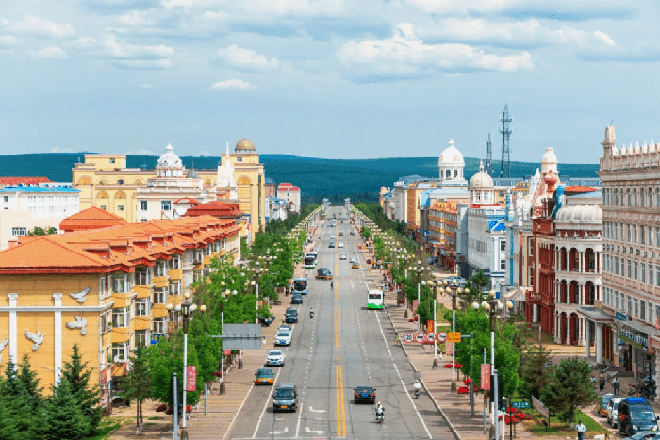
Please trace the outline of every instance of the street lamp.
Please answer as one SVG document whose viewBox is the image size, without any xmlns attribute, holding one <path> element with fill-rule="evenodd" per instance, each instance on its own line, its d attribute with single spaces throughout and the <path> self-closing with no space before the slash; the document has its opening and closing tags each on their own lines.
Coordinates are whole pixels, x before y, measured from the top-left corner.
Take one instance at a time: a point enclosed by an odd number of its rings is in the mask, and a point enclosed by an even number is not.
<svg viewBox="0 0 660 440">
<path fill-rule="evenodd" d="M 183 361 L 183 382 L 184 386 L 183 395 L 183 409 L 182 432 L 181 431 L 182 438 L 187 438 L 186 424 L 187 410 L 187 351 L 188 337 L 189 323 L 192 317 L 192 313 L 197 309 L 197 305 L 190 302 L 191 294 L 187 292 L 184 295 L 184 302 L 175 306 L 168 302 L 167 308 L 169 311 L 173 309 L 181 313 L 183 320 L 184 346 Z M 206 312 L 206 305 L 202 305 L 198 308 L 202 312 Z"/>
<path fill-rule="evenodd" d="M 445 280 L 443 283 L 445 286 L 445 292 L 452 296 L 452 332 L 455 332 L 455 320 L 456 300 L 459 294 L 463 293 L 463 289 L 459 285 L 454 282 L 450 283 Z M 455 389 L 455 351 L 455 347 L 454 350 L 452 366 L 452 389 Z M 465 288 L 465 294 L 470 292 L 468 288 Z"/>
</svg>

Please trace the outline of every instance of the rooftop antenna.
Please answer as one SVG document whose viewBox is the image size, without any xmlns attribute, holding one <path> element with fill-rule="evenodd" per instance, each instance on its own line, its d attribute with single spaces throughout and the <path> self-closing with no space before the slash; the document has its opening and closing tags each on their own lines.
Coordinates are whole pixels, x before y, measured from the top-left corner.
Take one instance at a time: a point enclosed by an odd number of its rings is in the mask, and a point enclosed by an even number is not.
<svg viewBox="0 0 660 440">
<path fill-rule="evenodd" d="M 492 149 L 492 143 L 490 137 L 490 133 L 488 133 L 488 138 L 486 142 L 486 146 L 487 148 L 485 166 L 485 171 L 488 175 L 492 177 L 493 171 Z"/>
<path fill-rule="evenodd" d="M 610 125 L 614 124 L 613 123 L 613 120 L 612 118 Z"/>
<path fill-rule="evenodd" d="M 508 106 L 506 103 L 500 120 L 502 124 L 502 129 L 500 129 L 500 134 L 502 134 L 502 150 L 501 173 L 500 177 L 510 177 L 510 153 L 509 142 L 510 136 L 513 132 L 513 128 L 509 130 L 509 123 L 513 121 L 508 112 Z"/>
</svg>

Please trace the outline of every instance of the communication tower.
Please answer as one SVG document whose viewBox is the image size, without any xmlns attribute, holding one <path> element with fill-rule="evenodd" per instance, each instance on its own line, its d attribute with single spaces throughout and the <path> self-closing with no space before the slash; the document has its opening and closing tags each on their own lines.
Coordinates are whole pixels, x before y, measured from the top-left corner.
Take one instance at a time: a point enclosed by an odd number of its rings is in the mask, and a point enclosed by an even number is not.
<svg viewBox="0 0 660 440">
<path fill-rule="evenodd" d="M 488 133 L 488 139 L 486 143 L 487 149 L 486 160 L 484 165 L 484 169 L 487 174 L 492 177 L 493 173 L 492 149 L 492 143 L 490 137 L 490 133 Z"/>
<path fill-rule="evenodd" d="M 500 116 L 500 121 L 502 124 L 502 129 L 499 131 L 502 135 L 502 150 L 501 173 L 500 177 L 510 177 L 510 153 L 509 142 L 510 136 L 513 132 L 513 128 L 509 129 L 509 123 L 513 121 L 508 112 L 508 106 L 506 103 L 501 118 Z"/>
</svg>

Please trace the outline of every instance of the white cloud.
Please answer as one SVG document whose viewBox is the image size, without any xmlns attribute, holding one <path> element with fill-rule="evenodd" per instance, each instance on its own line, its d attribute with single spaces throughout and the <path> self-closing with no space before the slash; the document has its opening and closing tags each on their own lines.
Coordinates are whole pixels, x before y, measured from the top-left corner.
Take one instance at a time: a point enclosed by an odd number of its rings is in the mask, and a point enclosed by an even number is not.
<svg viewBox="0 0 660 440">
<path fill-rule="evenodd" d="M 170 69 L 174 67 L 174 62 L 170 59 L 165 58 L 157 59 L 125 59 L 117 58 L 113 60 L 115 64 L 126 67 L 136 69 Z"/>
<path fill-rule="evenodd" d="M 17 21 L 12 23 L 5 20 L 3 24 L 9 31 L 16 32 L 41 35 L 58 38 L 64 38 L 72 36 L 74 32 L 73 26 L 67 23 L 63 24 L 57 24 L 52 21 L 32 15 L 25 15 L 23 21 Z"/>
<path fill-rule="evenodd" d="M 407 0 L 407 2 L 427 13 L 447 14 L 462 13 L 472 11 L 485 13 L 508 9 L 537 10 L 537 9 L 548 10 L 583 10 L 587 8 L 586 2 L 571 0 L 555 0 L 550 3 L 546 0 Z M 610 7 L 621 7 L 621 0 L 600 0 L 596 5 L 592 4 L 587 6 L 592 10 L 597 10 Z"/>
<path fill-rule="evenodd" d="M 18 41 L 16 37 L 11 35 L 4 35 L 0 36 L 0 46 L 7 46 L 16 44 Z"/>
<path fill-rule="evenodd" d="M 103 45 L 106 51 L 116 64 L 126 67 L 140 69 L 168 69 L 172 68 L 174 64 L 172 58 L 174 54 L 174 47 L 163 45 L 144 45 L 124 44 L 119 42 L 113 34 L 105 38 Z"/>
<path fill-rule="evenodd" d="M 129 155 L 142 155 L 155 156 L 160 155 L 152 150 L 143 148 L 135 151 L 128 151 L 124 154 Z"/>
<path fill-rule="evenodd" d="M 32 58 L 36 59 L 47 58 L 61 58 L 66 56 L 66 52 L 58 46 L 49 46 L 41 49 L 35 50 L 31 50 L 27 51 L 28 55 Z"/>
<path fill-rule="evenodd" d="M 74 153 L 74 151 L 70 149 L 61 149 L 57 147 L 52 147 L 50 151 L 50 153 Z"/>
<path fill-rule="evenodd" d="M 243 12 L 252 15 L 287 15 L 310 16 L 336 16 L 346 12 L 346 0 L 243 0 L 239 1 L 233 0 L 162 0 L 161 5 L 166 9 L 182 8 L 186 10 L 217 10 L 220 8 L 237 13 Z"/>
<path fill-rule="evenodd" d="M 140 88 L 153 88 L 152 84 L 144 83 L 140 85 Z"/>
<path fill-rule="evenodd" d="M 238 45 L 234 44 L 217 51 L 217 56 L 223 59 L 225 65 L 236 68 L 253 71 L 273 71 L 279 69 L 279 61 L 275 58 L 268 59 L 268 58 L 262 55 L 258 55 L 256 51 L 239 47 Z"/>
<path fill-rule="evenodd" d="M 200 17 L 205 20 L 214 21 L 225 21 L 229 19 L 230 18 L 229 14 L 223 11 L 205 11 Z"/>
<path fill-rule="evenodd" d="M 137 26 L 152 25 L 156 22 L 154 18 L 149 16 L 147 11 L 143 10 L 131 10 L 124 14 L 119 17 L 119 22 L 124 25 L 133 26 Z"/>
<path fill-rule="evenodd" d="M 255 88 L 254 86 L 250 84 L 239 79 L 228 79 L 228 80 L 217 82 L 211 85 L 211 90 L 251 90 Z"/>
<path fill-rule="evenodd" d="M 352 70 L 354 74 L 372 74 L 398 76 L 411 76 L 424 75 L 431 71 L 442 71 L 449 72 L 471 70 L 484 70 L 510 72 L 533 69 L 534 65 L 530 53 L 523 51 L 517 51 L 507 55 L 500 55 L 492 53 L 487 53 L 483 50 L 464 44 L 453 43 L 443 44 L 426 44 L 415 35 L 411 25 L 405 25 L 397 28 L 392 39 L 357 42 L 346 42 L 336 53 L 337 57 L 342 64 Z"/>
</svg>

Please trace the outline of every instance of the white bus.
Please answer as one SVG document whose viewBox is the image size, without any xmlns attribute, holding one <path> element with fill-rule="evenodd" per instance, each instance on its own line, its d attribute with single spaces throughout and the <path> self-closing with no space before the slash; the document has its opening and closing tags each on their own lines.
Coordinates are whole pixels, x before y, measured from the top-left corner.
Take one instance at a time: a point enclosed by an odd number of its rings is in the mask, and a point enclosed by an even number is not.
<svg viewBox="0 0 660 440">
<path fill-rule="evenodd" d="M 383 309 L 384 298 L 384 294 L 382 290 L 370 290 L 368 293 L 368 309 Z"/>
<path fill-rule="evenodd" d="M 305 269 L 315 269 L 317 264 L 317 253 L 315 252 L 310 252 L 305 255 L 305 259 L 304 264 L 305 262 Z"/>
</svg>

